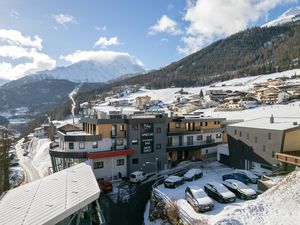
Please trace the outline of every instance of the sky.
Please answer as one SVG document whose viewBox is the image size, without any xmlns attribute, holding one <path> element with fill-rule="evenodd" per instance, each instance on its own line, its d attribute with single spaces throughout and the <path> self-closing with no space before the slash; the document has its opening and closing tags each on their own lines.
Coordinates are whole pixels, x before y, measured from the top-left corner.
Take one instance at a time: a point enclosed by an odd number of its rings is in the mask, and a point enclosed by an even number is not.
<svg viewBox="0 0 300 225">
<path fill-rule="evenodd" d="M 82 60 L 110 58 L 119 55 L 126 55 L 142 66 L 147 70 L 157 69 L 180 59 L 204 47 L 217 40 L 228 36 L 249 27 L 258 26 L 276 18 L 288 9 L 299 5 L 299 0 L 149 0 L 40 0 L 0 0 L 0 79 L 16 79 L 36 72 L 54 68 L 58 66 L 66 66 Z"/>
</svg>

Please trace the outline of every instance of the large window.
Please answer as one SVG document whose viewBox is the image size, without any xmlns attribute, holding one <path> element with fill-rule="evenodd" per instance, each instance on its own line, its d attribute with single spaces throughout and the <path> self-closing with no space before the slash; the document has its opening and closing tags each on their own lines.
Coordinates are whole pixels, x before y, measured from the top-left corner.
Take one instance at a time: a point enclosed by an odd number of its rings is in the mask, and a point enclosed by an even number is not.
<svg viewBox="0 0 300 225">
<path fill-rule="evenodd" d="M 124 165 L 124 159 L 118 159 L 117 162 L 117 166 L 121 166 Z"/>
<path fill-rule="evenodd" d="M 85 147 L 85 142 L 79 142 L 79 147 L 80 149 L 84 149 Z"/>
<path fill-rule="evenodd" d="M 217 133 L 219 134 L 216 134 L 216 138 L 221 138 L 221 133 Z"/>
<path fill-rule="evenodd" d="M 101 162 L 94 162 L 93 166 L 94 168 L 95 169 L 99 169 L 104 167 L 104 165 L 103 161 L 99 161 Z"/>
<path fill-rule="evenodd" d="M 197 135 L 197 141 L 199 141 L 203 140 L 203 135 Z"/>
<path fill-rule="evenodd" d="M 74 143 L 73 142 L 69 142 L 69 149 L 72 149 L 73 151 L 74 147 Z"/>
<path fill-rule="evenodd" d="M 124 142 L 124 140 L 122 139 L 116 139 L 116 146 L 123 146 Z"/>
<path fill-rule="evenodd" d="M 93 149 L 94 148 L 98 148 L 98 142 L 96 141 L 95 140 L 92 144 Z"/>
</svg>

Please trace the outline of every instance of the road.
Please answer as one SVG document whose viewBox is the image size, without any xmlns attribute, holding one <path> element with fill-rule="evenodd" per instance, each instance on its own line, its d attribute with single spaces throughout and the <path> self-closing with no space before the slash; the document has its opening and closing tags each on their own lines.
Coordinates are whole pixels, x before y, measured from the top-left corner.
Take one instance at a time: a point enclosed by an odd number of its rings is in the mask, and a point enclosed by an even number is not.
<svg viewBox="0 0 300 225">
<path fill-rule="evenodd" d="M 23 150 L 21 146 L 22 140 L 21 140 L 16 144 L 15 149 L 16 147 L 16 154 L 19 160 L 20 165 L 21 165 L 24 170 L 25 176 L 24 182 L 27 183 L 36 180 L 40 178 L 40 176 L 38 172 L 34 166 L 33 167 L 31 159 L 27 156 L 23 156 Z"/>
</svg>

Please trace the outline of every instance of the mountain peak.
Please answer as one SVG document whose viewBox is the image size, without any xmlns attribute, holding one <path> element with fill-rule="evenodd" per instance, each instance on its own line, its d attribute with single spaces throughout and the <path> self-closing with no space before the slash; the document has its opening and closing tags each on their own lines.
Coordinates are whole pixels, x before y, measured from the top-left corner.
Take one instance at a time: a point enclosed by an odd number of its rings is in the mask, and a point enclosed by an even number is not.
<svg viewBox="0 0 300 225">
<path fill-rule="evenodd" d="M 286 23 L 300 20 L 300 6 L 298 6 L 289 9 L 280 16 L 277 18 L 261 26 L 264 27 L 277 26 Z"/>
</svg>

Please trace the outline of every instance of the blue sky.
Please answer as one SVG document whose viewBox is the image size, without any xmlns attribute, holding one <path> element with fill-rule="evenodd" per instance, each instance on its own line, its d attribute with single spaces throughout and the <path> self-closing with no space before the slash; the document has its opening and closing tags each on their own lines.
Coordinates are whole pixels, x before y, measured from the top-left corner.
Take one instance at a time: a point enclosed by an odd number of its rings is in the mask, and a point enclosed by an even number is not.
<svg viewBox="0 0 300 225">
<path fill-rule="evenodd" d="M 117 53 L 122 52 L 142 63 L 146 69 L 154 69 L 166 65 L 202 48 L 217 39 L 222 38 L 248 27 L 259 26 L 279 16 L 286 10 L 299 4 L 298 0 L 247 0 L 243 1 L 231 0 L 137 0 L 76 0 L 1 0 L 0 5 L 0 78 L 15 79 L 34 72 L 70 64 L 85 59 L 86 55 L 104 54 L 108 51 Z M 81 54 L 74 54 L 79 50 Z"/>
</svg>

